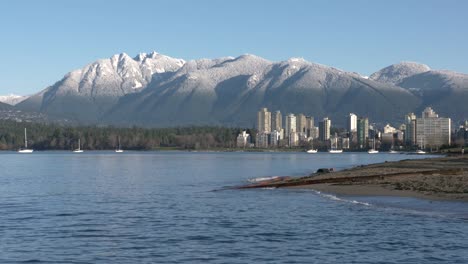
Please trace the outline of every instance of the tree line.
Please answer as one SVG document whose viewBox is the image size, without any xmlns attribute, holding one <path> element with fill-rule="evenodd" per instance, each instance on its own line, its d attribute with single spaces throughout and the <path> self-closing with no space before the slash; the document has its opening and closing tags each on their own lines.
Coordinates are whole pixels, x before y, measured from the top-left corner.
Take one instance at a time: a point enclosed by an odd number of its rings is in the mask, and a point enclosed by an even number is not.
<svg viewBox="0 0 468 264">
<path fill-rule="evenodd" d="M 28 147 L 38 150 L 71 150 L 78 147 L 79 138 L 81 142 L 81 148 L 89 150 L 108 150 L 117 148 L 119 137 L 122 149 L 133 150 L 153 150 L 163 148 L 192 149 L 232 148 L 236 147 L 236 138 L 241 129 L 211 126 L 173 127 L 175 128 L 148 128 L 134 127 L 128 128 L 107 126 L 103 127 L 99 126 L 65 126 L 58 124 L 52 124 L 32 123 L 8 121 L 0 121 L 0 150 L 16 150 L 24 145 L 24 128 L 27 128 Z"/>
</svg>

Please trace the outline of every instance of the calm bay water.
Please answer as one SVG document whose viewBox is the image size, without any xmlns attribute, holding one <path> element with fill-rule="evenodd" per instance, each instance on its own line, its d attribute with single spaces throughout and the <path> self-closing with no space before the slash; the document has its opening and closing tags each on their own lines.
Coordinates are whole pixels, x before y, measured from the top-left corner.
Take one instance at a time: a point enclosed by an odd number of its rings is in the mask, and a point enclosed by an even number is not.
<svg viewBox="0 0 468 264">
<path fill-rule="evenodd" d="M 437 202 L 406 198 L 370 197 L 339 197 L 317 193 L 311 190 L 230 190 L 214 191 L 226 186 L 245 184 L 248 179 L 268 176 L 287 175 L 298 176 L 308 174 L 323 166 L 339 169 L 362 164 L 419 157 L 395 154 L 369 155 L 365 153 L 332 155 L 325 153 L 310 155 L 302 153 L 236 153 L 128 152 L 121 154 L 101 152 L 87 152 L 80 154 L 57 152 L 39 152 L 28 155 L 11 153 L 0 153 L 0 263 L 42 262 L 47 263 L 336 263 L 468 263 L 468 207 L 467 203 Z"/>
</svg>

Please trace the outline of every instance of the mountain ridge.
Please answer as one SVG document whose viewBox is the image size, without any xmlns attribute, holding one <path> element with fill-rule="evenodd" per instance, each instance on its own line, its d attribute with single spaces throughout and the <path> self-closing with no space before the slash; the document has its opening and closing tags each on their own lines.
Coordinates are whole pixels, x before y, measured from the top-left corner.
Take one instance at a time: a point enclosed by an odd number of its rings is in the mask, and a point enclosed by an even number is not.
<svg viewBox="0 0 468 264">
<path fill-rule="evenodd" d="M 250 54 L 212 59 L 182 60 L 154 52 L 138 54 L 133 58 L 124 53 L 117 54 L 107 59 L 101 59 L 68 73 L 59 81 L 16 105 L 17 109 L 41 112 L 49 115 L 76 120 L 87 123 L 100 123 L 122 125 L 170 126 L 207 124 L 253 126 L 257 109 L 265 106 L 284 113 L 303 113 L 320 118 L 328 116 L 341 123 L 350 111 L 362 116 L 367 116 L 376 121 L 387 122 L 398 122 L 408 112 L 417 112 L 428 104 L 434 105 L 439 113 L 452 115 L 456 118 L 467 118 L 462 114 L 456 114 L 466 109 L 461 103 L 468 95 L 465 91 L 468 86 L 466 74 L 440 70 L 431 70 L 428 65 L 411 62 L 403 62 L 391 65 L 374 73 L 367 78 L 355 72 L 350 72 L 298 58 L 275 62 Z M 433 83 L 442 90 L 455 95 L 439 104 L 430 91 L 434 90 L 428 84 Z M 458 103 L 451 104 L 451 99 Z"/>
</svg>

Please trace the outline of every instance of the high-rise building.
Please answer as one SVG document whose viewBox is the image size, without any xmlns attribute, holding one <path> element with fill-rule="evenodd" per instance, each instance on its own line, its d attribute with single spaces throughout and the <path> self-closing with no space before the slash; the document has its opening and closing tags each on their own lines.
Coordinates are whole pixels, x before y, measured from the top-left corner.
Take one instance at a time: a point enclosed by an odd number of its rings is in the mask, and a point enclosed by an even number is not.
<svg viewBox="0 0 468 264">
<path fill-rule="evenodd" d="M 319 139 L 322 141 L 326 141 L 330 139 L 330 135 L 331 121 L 328 117 L 326 117 L 321 121 L 319 123 Z"/>
<path fill-rule="evenodd" d="M 369 123 L 368 118 L 359 118 L 357 121 L 357 143 L 360 149 L 361 148 L 367 148 L 367 143 L 369 136 Z"/>
<path fill-rule="evenodd" d="M 406 127 L 405 128 L 405 133 L 404 135 L 406 144 L 411 146 L 416 145 L 416 116 L 414 113 L 410 113 L 405 116 Z"/>
<path fill-rule="evenodd" d="M 416 118 L 416 143 L 420 148 L 435 147 L 439 147 L 443 145 L 450 145 L 451 141 L 451 118 L 442 118 L 437 115 L 429 106 L 423 111 L 422 118 Z"/>
<path fill-rule="evenodd" d="M 272 131 L 276 130 L 277 131 L 281 131 L 283 127 L 282 126 L 282 115 L 280 111 L 279 110 L 272 114 L 271 125 L 272 128 L 271 129 Z"/>
<path fill-rule="evenodd" d="M 313 138 L 314 137 L 313 132 L 314 134 L 314 117 L 312 116 L 307 116 L 306 119 L 306 127 L 307 137 Z"/>
<path fill-rule="evenodd" d="M 269 112 L 267 108 L 262 108 L 257 114 L 257 125 L 258 133 L 270 133 L 272 129 L 271 128 L 271 112 Z"/>
<path fill-rule="evenodd" d="M 422 113 L 422 118 L 438 118 L 438 114 L 435 113 L 431 107 L 426 107 Z"/>
<path fill-rule="evenodd" d="M 353 114 L 355 113 L 350 113 L 348 118 L 347 121 L 347 128 L 348 132 L 356 132 L 357 128 L 357 115 Z"/>
<path fill-rule="evenodd" d="M 285 133 L 285 137 L 289 137 L 290 134 L 296 132 L 296 116 L 293 114 L 291 113 L 286 116 Z"/>
<path fill-rule="evenodd" d="M 296 116 L 296 132 L 302 133 L 306 133 L 307 126 L 306 121 L 307 120 L 305 115 L 301 113 Z"/>
</svg>

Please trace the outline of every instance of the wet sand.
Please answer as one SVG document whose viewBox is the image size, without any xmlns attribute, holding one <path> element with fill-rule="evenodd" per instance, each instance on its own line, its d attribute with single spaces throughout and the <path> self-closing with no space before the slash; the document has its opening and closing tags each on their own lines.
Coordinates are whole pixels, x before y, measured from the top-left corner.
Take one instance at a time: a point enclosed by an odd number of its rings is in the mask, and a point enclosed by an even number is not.
<svg viewBox="0 0 468 264">
<path fill-rule="evenodd" d="M 456 157 L 446 157 L 412 160 L 405 160 L 393 162 L 388 162 L 355 167 L 350 169 L 328 173 L 316 173 L 300 178 L 287 178 L 281 181 L 270 182 L 268 181 L 246 186 L 241 186 L 240 189 L 249 188 L 264 188 L 264 187 L 313 189 L 318 191 L 342 195 L 369 196 L 400 196 L 440 200 L 452 200 L 468 202 L 468 156 L 460 156 Z"/>
</svg>

